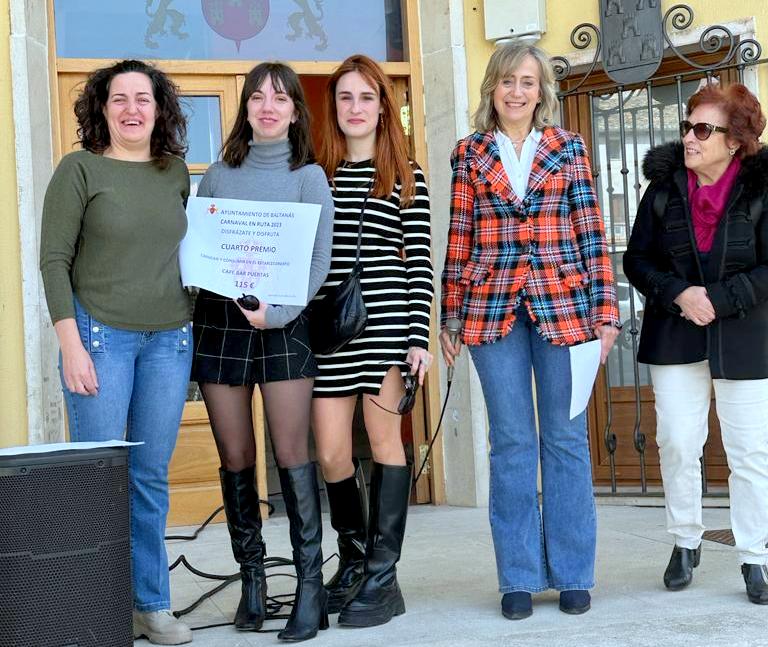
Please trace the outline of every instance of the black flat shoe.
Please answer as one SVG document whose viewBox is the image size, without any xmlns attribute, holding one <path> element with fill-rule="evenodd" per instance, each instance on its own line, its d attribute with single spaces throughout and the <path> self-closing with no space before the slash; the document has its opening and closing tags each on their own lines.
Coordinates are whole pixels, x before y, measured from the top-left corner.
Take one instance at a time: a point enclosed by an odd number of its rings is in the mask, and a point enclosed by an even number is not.
<svg viewBox="0 0 768 647">
<path fill-rule="evenodd" d="M 501 601 L 502 615 L 506 618 L 512 620 L 518 620 L 526 618 L 532 615 L 532 598 L 530 593 L 519 591 L 504 594 Z"/>
<path fill-rule="evenodd" d="M 741 570 L 746 585 L 747 595 L 751 603 L 764 605 L 768 604 L 768 569 L 765 565 L 753 564 L 741 564 Z"/>
<path fill-rule="evenodd" d="M 675 545 L 663 578 L 665 586 L 670 590 L 675 591 L 680 590 L 686 587 L 691 583 L 693 576 L 693 569 L 700 564 L 701 547 L 694 549 L 689 549 L 676 546 Z"/>
<path fill-rule="evenodd" d="M 559 608 L 562 612 L 573 615 L 579 615 L 585 613 L 591 609 L 591 597 L 589 592 L 585 590 L 565 590 L 560 593 L 560 597 Z"/>
</svg>

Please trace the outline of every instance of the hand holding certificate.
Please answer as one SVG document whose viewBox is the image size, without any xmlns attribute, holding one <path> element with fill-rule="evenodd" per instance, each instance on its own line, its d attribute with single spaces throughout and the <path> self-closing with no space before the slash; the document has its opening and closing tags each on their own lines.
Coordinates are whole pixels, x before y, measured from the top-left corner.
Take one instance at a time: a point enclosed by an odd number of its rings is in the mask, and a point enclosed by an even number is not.
<svg viewBox="0 0 768 647">
<path fill-rule="evenodd" d="M 268 304 L 291 305 L 306 305 L 311 258 L 321 207 L 315 204 L 246 201 L 233 199 L 190 197 L 187 206 L 188 231 L 180 246 L 180 260 L 182 281 L 185 286 L 196 286 L 224 296 L 236 298 L 244 294 L 251 294 Z"/>
</svg>

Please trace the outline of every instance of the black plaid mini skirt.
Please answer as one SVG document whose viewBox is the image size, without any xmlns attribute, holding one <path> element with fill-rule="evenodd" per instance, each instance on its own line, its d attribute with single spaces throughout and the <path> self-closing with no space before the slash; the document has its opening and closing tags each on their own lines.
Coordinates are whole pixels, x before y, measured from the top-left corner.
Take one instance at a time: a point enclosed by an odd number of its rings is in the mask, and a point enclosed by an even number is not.
<svg viewBox="0 0 768 647">
<path fill-rule="evenodd" d="M 318 375 L 318 366 L 309 344 L 308 323 L 303 313 L 283 328 L 278 329 L 256 330 L 249 324 L 232 299 L 201 290 L 196 300 L 193 320 L 194 354 L 191 379 L 198 382 L 217 383 L 233 385 L 247 385 L 314 377 Z"/>
</svg>

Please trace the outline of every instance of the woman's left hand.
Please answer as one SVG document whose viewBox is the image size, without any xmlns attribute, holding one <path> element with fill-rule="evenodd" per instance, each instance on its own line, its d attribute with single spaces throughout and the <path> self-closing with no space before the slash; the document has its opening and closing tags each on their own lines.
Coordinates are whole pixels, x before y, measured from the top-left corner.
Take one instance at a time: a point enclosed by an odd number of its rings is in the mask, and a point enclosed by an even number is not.
<svg viewBox="0 0 768 647">
<path fill-rule="evenodd" d="M 236 300 L 233 300 L 251 326 L 257 329 L 266 329 L 266 312 L 268 305 L 262 301 L 260 301 L 259 307 L 256 311 L 243 309 Z"/>
<path fill-rule="evenodd" d="M 606 324 L 594 328 L 594 333 L 601 343 L 601 364 L 605 364 L 607 357 L 619 334 L 620 330 L 614 326 Z"/>
<path fill-rule="evenodd" d="M 420 347 L 410 347 L 408 351 L 406 361 L 410 366 L 410 373 L 418 376 L 418 381 L 420 386 L 423 386 L 424 377 L 432 362 L 433 358 L 432 354 Z"/>
</svg>

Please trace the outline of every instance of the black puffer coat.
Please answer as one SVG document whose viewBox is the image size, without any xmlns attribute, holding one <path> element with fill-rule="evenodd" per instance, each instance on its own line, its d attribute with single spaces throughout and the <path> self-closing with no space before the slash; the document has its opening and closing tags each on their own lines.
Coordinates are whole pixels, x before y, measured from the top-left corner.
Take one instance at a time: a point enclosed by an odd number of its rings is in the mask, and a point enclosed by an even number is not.
<svg viewBox="0 0 768 647">
<path fill-rule="evenodd" d="M 643 170 L 650 183 L 641 201 L 623 263 L 624 271 L 629 280 L 646 298 L 638 358 L 643 363 L 664 365 L 692 363 L 708 359 L 713 378 L 755 379 L 768 377 L 768 149 L 764 148 L 755 155 L 745 158 L 715 236 L 705 272 L 697 252 L 689 206 L 682 143 L 662 145 L 648 152 L 643 163 Z M 688 286 L 705 286 L 717 317 L 709 326 L 698 326 L 682 317 L 674 299 Z"/>
</svg>

